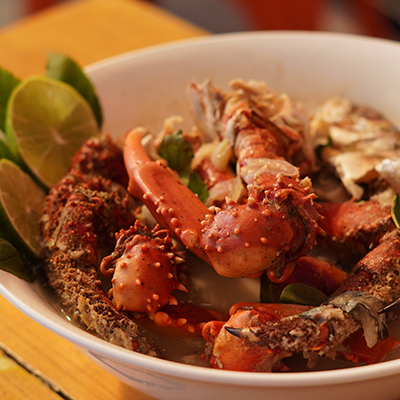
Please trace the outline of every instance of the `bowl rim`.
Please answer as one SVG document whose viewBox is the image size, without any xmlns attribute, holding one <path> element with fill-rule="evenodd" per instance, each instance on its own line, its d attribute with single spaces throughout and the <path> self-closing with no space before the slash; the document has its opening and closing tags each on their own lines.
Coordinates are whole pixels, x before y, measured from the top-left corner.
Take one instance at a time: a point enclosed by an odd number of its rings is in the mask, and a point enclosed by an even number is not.
<svg viewBox="0 0 400 400">
<path fill-rule="evenodd" d="M 28 303 L 18 298 L 6 287 L 0 282 L 0 294 L 26 315 L 44 327 L 73 343 L 79 347 L 85 348 L 94 355 L 98 354 L 156 374 L 201 382 L 223 383 L 238 386 L 275 387 L 299 387 L 322 386 L 332 384 L 352 383 L 400 374 L 400 359 L 386 361 L 372 365 L 358 366 L 343 369 L 322 371 L 294 372 L 282 374 L 254 373 L 209 369 L 156 358 L 133 352 L 109 343 L 81 329 L 59 316 L 60 322 L 65 321 L 65 323 L 55 323 L 53 319 L 48 316 L 38 314 L 33 304 Z M 167 52 L 173 49 L 180 49 L 239 41 L 245 41 L 257 39 L 314 40 L 326 40 L 368 44 L 382 46 L 392 46 L 400 50 L 400 44 L 391 40 L 344 33 L 304 31 L 252 31 L 207 35 L 154 45 L 144 48 L 125 52 L 91 64 L 83 68 L 89 75 L 97 70 L 109 67 L 116 63 L 128 62 L 138 57 L 144 57 L 157 52 Z M 0 276 L 6 272 L 0 271 Z"/>
<path fill-rule="evenodd" d="M 134 57 L 143 57 L 153 53 L 168 51 L 175 49 L 182 49 L 189 47 L 229 43 L 232 42 L 245 41 L 257 39 L 270 40 L 274 39 L 297 40 L 316 40 L 314 41 L 327 40 L 342 41 L 347 43 L 351 42 L 372 45 L 400 47 L 400 42 L 385 38 L 373 37 L 357 34 L 340 32 L 318 31 L 282 30 L 271 30 L 269 31 L 249 31 L 241 32 L 223 33 L 204 35 L 151 45 L 146 47 L 127 51 L 92 63 L 84 67 L 85 72 L 89 74 L 101 68 L 104 68 L 117 62 L 129 61 Z"/>
</svg>

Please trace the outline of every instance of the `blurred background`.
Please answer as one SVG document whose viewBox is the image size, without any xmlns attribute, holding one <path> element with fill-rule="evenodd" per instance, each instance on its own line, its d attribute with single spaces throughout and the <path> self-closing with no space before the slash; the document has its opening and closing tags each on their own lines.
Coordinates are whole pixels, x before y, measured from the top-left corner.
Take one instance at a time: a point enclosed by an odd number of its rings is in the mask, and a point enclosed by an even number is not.
<svg viewBox="0 0 400 400">
<path fill-rule="evenodd" d="M 220 33 L 251 30 L 293 29 L 330 31 L 351 33 L 400 40 L 400 0 L 135 0 L 151 2 L 165 9 L 214 33 Z M 78 0 L 0 0 L 0 28 L 16 21 L 20 18 L 45 9 L 63 1 L 80 1 Z"/>
</svg>

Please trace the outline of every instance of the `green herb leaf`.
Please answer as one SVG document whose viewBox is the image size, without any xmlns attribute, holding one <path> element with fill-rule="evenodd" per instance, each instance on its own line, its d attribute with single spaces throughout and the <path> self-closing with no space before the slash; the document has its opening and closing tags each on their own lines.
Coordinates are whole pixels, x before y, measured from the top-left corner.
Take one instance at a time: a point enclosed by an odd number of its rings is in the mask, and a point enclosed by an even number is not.
<svg viewBox="0 0 400 400">
<path fill-rule="evenodd" d="M 12 74 L 8 71 L 0 67 L 0 129 L 4 131 L 5 127 L 5 114 L 6 108 L 10 94 L 20 81 L 21 80 L 17 78 Z"/>
<path fill-rule="evenodd" d="M 48 61 L 46 69 L 46 76 L 62 81 L 72 86 L 87 100 L 93 111 L 100 129 L 101 127 L 103 119 L 101 106 L 93 85 L 90 80 L 79 65 L 73 60 L 67 56 L 56 53 L 49 53 L 48 57 Z"/>
<path fill-rule="evenodd" d="M 190 179 L 188 185 L 189 188 L 193 193 L 197 194 L 199 199 L 204 203 L 205 203 L 209 195 L 209 192 L 204 182 L 201 178 L 197 171 L 196 170 L 191 174 Z"/>
<path fill-rule="evenodd" d="M 324 302 L 328 297 L 322 292 L 312 287 L 302 283 L 292 283 L 285 287 L 282 292 L 280 298 L 280 302 L 282 303 L 297 304 L 314 306 L 318 306 Z"/>
<path fill-rule="evenodd" d="M 392 218 L 396 227 L 399 229 L 400 229 L 400 202 L 398 194 L 396 194 L 393 200 L 391 208 L 391 212 Z"/>
<path fill-rule="evenodd" d="M 23 261 L 18 252 L 13 245 L 4 239 L 0 238 L 0 269 L 10 273 L 16 276 L 29 282 L 33 282 L 35 275 L 32 268 L 28 264 Z"/>
<path fill-rule="evenodd" d="M 193 157 L 193 152 L 190 143 L 184 140 L 182 131 L 180 130 L 164 137 L 160 146 L 158 150 L 158 154 L 166 160 L 170 168 L 178 172 L 180 179 L 187 185 L 189 184 L 190 174 L 190 167 L 191 161 Z"/>
<path fill-rule="evenodd" d="M 178 172 L 180 178 L 185 185 L 188 186 L 191 191 L 198 195 L 199 199 L 204 203 L 207 199 L 209 195 L 208 190 L 197 171 L 191 172 L 191 162 L 193 158 L 193 151 L 190 143 L 184 140 L 182 130 L 177 131 L 164 137 L 158 150 L 158 154 L 166 160 L 170 168 Z"/>
</svg>

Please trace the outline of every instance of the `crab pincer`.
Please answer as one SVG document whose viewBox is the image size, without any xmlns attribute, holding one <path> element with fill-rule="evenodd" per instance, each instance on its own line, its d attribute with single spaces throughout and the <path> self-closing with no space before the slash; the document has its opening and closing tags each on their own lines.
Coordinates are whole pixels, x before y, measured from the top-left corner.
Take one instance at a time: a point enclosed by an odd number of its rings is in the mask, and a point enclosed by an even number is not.
<svg viewBox="0 0 400 400">
<path fill-rule="evenodd" d="M 225 209 L 210 209 L 203 204 L 194 193 L 181 182 L 175 173 L 162 161 L 151 161 L 140 142 L 144 134 L 143 129 L 134 129 L 126 137 L 124 147 L 124 159 L 130 179 L 128 189 L 131 195 L 142 200 L 159 224 L 173 233 L 191 252 L 211 265 L 218 274 L 227 277 L 239 277 L 260 274 L 265 270 L 277 281 L 285 280 L 292 270 L 294 262 L 300 257 L 308 254 L 315 241 L 319 216 L 312 201 L 313 197 L 308 194 L 310 187 L 306 187 L 294 177 L 271 174 L 255 175 L 253 180 L 248 183 L 248 198 L 242 205 L 227 198 Z"/>
<path fill-rule="evenodd" d="M 211 368 L 244 371 L 261 372 L 283 370 L 287 369 L 281 361 L 283 358 L 292 356 L 292 352 L 282 349 L 272 349 L 266 346 L 258 346 L 257 341 L 251 340 L 244 335 L 245 330 L 250 327 L 254 328 L 273 321 L 278 321 L 285 317 L 303 312 L 312 308 L 308 306 L 288 304 L 273 304 L 251 303 L 242 302 L 231 307 L 230 312 L 231 317 L 227 322 L 219 321 L 212 321 L 205 324 L 202 331 L 203 337 L 208 343 L 204 356 L 208 361 Z"/>
</svg>

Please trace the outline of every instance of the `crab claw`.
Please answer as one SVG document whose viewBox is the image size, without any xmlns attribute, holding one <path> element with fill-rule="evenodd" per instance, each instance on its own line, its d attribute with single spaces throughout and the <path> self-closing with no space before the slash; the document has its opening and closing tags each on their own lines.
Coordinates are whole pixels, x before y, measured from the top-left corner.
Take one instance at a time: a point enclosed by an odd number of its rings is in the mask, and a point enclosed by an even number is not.
<svg viewBox="0 0 400 400">
<path fill-rule="evenodd" d="M 211 265 L 220 276 L 231 277 L 253 276 L 267 270 L 276 281 L 285 280 L 291 273 L 294 261 L 308 253 L 315 242 L 318 216 L 313 203 L 313 195 L 309 195 L 294 178 L 271 175 L 266 175 L 248 184 L 249 196 L 245 204 L 240 204 L 228 199 L 224 210 L 207 208 L 190 189 L 181 182 L 175 173 L 162 161 L 151 161 L 140 142 L 145 132 L 141 129 L 134 129 L 126 137 L 124 147 L 124 158 L 130 179 L 128 189 L 131 195 L 142 200 L 159 224 L 163 226 L 176 235 L 191 252 Z M 269 185 L 268 189 L 258 184 Z"/>
<path fill-rule="evenodd" d="M 100 268 L 103 274 L 112 278 L 113 287 L 111 293 L 117 308 L 121 310 L 148 313 L 151 319 L 161 307 L 168 304 L 174 305 L 178 302 L 172 294 L 174 290 L 187 291 L 185 287 L 177 281 L 173 272 L 174 266 L 184 260 L 174 252 L 171 240 L 167 231 L 156 228 L 151 231 L 136 221 L 135 225 L 126 231 L 122 230 L 117 234 L 117 243 L 113 253 L 103 259 Z"/>
<path fill-rule="evenodd" d="M 227 322 L 217 321 L 208 322 L 204 326 L 202 332 L 203 338 L 210 343 L 205 355 L 208 360 L 211 367 L 221 369 L 241 371 L 263 372 L 272 371 L 283 370 L 287 369 L 281 361 L 285 357 L 291 356 L 291 352 L 284 351 L 280 349 L 273 349 L 266 346 L 259 346 L 257 336 L 251 332 L 250 327 L 259 326 L 272 321 L 276 321 L 286 316 L 292 315 L 310 309 L 310 307 L 290 304 L 272 304 L 250 303 L 243 302 L 233 306 L 230 311 L 231 317 Z"/>
</svg>

